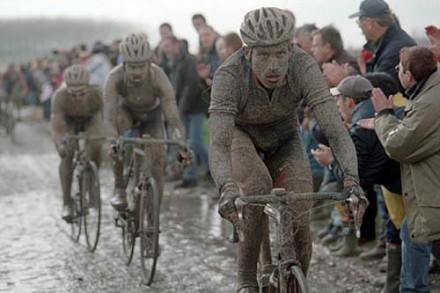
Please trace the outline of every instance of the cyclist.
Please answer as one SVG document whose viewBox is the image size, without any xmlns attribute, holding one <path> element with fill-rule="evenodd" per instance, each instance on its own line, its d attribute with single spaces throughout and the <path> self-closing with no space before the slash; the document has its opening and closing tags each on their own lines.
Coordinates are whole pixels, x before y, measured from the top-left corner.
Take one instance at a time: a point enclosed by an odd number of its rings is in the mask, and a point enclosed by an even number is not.
<svg viewBox="0 0 440 293">
<path fill-rule="evenodd" d="M 28 95 L 29 89 L 24 75 L 20 68 L 14 64 L 10 64 L 6 72 L 4 73 L 1 84 L 6 97 L 5 102 L 13 102 L 18 112 L 18 120 L 22 119 L 21 118 L 21 113 L 20 111 L 24 96 L 25 97 Z"/>
<path fill-rule="evenodd" d="M 344 171 L 344 192 L 349 196 L 363 194 L 359 184 L 354 146 L 341 121 L 334 101 L 317 64 L 308 54 L 291 44 L 294 35 L 295 19 L 291 12 L 275 8 L 262 8 L 246 13 L 239 32 L 246 45 L 225 61 L 217 71 L 213 83 L 210 108 L 210 151 L 209 155 L 211 171 L 220 193 L 219 212 L 222 216 L 234 222 L 238 216 L 232 200 L 236 195 L 268 194 L 273 187 L 284 187 L 287 191 L 302 192 L 313 192 L 312 177 L 299 131 L 299 124 L 296 110 L 302 101 L 313 110 L 317 121 L 328 139 L 338 161 Z M 238 292 L 258 292 L 257 267 L 261 241 L 267 239 L 268 224 L 261 207 L 244 206 L 240 228 L 245 239 L 238 244 Z M 287 262 L 297 259 L 300 263 L 302 270 L 306 275 L 310 261 L 312 249 L 308 216 L 295 217 L 311 208 L 308 202 L 297 202 L 293 199 L 289 202 L 290 212 L 282 217 L 281 222 L 284 230 L 281 240 L 280 257 Z M 263 265 L 270 262 L 270 254 L 263 250 Z"/>
<path fill-rule="evenodd" d="M 141 134 L 148 134 L 157 139 L 164 138 L 165 133 L 164 128 L 165 123 L 168 136 L 173 139 L 184 139 L 183 127 L 178 112 L 173 87 L 162 69 L 151 62 L 152 51 L 146 37 L 141 34 L 130 34 L 120 43 L 120 51 L 125 63 L 116 66 L 109 74 L 104 89 L 104 122 L 108 136 L 116 138 L 121 135 L 128 135 L 133 126 L 137 127 Z M 110 144 L 109 153 L 113 160 L 113 169 L 115 180 L 115 194 L 111 201 L 112 206 L 119 209 L 127 206 L 126 194 L 123 179 L 123 162 L 117 159 L 113 140 Z M 163 191 L 163 175 L 166 152 L 164 147 L 160 146 L 151 147 L 153 154 L 153 175 L 158 184 L 160 195 Z"/>
<path fill-rule="evenodd" d="M 64 77 L 65 85 L 62 85 L 55 93 L 52 99 L 51 119 L 52 139 L 61 158 L 61 162 L 59 168 L 59 172 L 63 196 L 63 209 L 62 218 L 69 223 L 73 220 L 73 200 L 70 196 L 73 173 L 72 161 L 75 148 L 75 141 L 66 141 L 66 135 L 84 132 L 89 135 L 103 135 L 102 112 L 102 92 L 99 86 L 89 85 L 89 75 L 86 69 L 80 65 L 72 65 L 65 70 Z M 87 154 L 90 158 L 99 167 L 101 160 L 102 140 L 91 140 L 86 142 L 86 148 Z"/>
</svg>

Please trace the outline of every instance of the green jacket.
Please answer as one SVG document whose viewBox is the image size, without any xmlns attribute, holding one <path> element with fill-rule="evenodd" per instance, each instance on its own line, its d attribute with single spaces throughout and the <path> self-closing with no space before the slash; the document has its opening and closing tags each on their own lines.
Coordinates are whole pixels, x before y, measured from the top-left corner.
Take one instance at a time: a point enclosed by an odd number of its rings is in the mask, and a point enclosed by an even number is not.
<svg viewBox="0 0 440 293">
<path fill-rule="evenodd" d="M 375 117 L 375 130 L 388 155 L 393 159 L 401 163 L 402 186 L 410 235 L 415 242 L 426 242 L 440 239 L 440 116 L 440 66 L 436 71 L 428 78 L 416 96 L 409 100 L 405 110 L 405 117 L 400 122 L 393 114 L 385 114 Z"/>
</svg>

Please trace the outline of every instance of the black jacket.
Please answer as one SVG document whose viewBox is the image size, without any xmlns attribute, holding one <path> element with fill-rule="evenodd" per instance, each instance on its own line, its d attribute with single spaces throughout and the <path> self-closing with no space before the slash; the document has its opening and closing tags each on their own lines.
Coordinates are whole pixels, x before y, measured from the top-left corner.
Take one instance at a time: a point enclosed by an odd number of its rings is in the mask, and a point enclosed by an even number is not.
<svg viewBox="0 0 440 293">
<path fill-rule="evenodd" d="M 378 43 L 374 50 L 373 57 L 368 61 L 367 66 L 367 73 L 372 72 L 384 72 L 389 74 L 399 82 L 401 92 L 403 93 L 404 91 L 400 84 L 395 67 L 395 66 L 399 64 L 400 49 L 404 47 L 408 47 L 415 46 L 416 42 L 403 30 L 396 24 L 389 27 L 382 38 Z M 371 44 L 364 46 L 366 47 L 371 46 Z"/>
<path fill-rule="evenodd" d="M 197 70 L 197 61 L 196 57 L 188 53 L 182 51 L 180 56 L 174 63 L 170 63 L 166 58 L 162 63 L 161 66 L 169 78 L 175 91 L 177 104 L 180 114 L 184 116 L 191 114 L 207 113 L 207 106 L 202 100 L 202 91 L 199 84 L 199 78 Z"/>
<path fill-rule="evenodd" d="M 399 163 L 393 160 L 388 157 L 374 130 L 369 130 L 359 127 L 356 122 L 364 118 L 373 118 L 375 113 L 371 99 L 366 99 L 358 104 L 353 111 L 352 116 L 352 124 L 349 130 L 350 134 L 355 146 L 358 160 L 358 170 L 361 187 L 366 190 L 375 184 L 379 184 L 384 186 L 393 193 L 401 194 L 401 182 L 400 167 Z M 337 178 L 342 180 L 342 172 L 334 161 L 331 166 Z"/>
</svg>

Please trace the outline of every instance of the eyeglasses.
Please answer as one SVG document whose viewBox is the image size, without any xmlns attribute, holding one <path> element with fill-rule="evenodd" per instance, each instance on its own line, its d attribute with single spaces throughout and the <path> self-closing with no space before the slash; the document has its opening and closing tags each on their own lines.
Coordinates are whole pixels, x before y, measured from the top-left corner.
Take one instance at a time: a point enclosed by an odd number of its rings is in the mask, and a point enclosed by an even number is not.
<svg viewBox="0 0 440 293">
<path fill-rule="evenodd" d="M 398 65 L 396 65 L 395 68 L 394 68 L 397 73 L 399 73 L 400 69 L 400 66 Z"/>
</svg>

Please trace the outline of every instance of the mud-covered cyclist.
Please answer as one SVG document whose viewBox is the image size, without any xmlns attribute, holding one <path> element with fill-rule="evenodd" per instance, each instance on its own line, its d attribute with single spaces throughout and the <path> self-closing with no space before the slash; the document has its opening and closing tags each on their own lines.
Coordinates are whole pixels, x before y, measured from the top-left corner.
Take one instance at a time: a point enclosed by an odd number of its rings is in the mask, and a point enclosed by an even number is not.
<svg viewBox="0 0 440 293">
<path fill-rule="evenodd" d="M 109 74 L 104 89 L 104 122 L 108 137 L 115 138 L 128 133 L 135 124 L 140 131 L 140 135 L 147 134 L 156 139 L 163 139 L 165 135 L 165 125 L 169 139 L 184 139 L 184 130 L 177 109 L 174 91 L 170 82 L 161 68 L 151 62 L 152 51 L 146 37 L 141 34 L 130 34 L 120 43 L 120 51 L 125 63 L 115 67 Z M 115 180 L 115 194 L 110 203 L 116 208 L 123 208 L 127 206 L 126 193 L 123 178 L 123 162 L 117 158 L 114 146 L 114 141 L 110 141 L 109 153 L 113 160 L 113 169 Z M 160 194 L 162 195 L 164 183 L 163 176 L 166 151 L 164 146 L 155 146 L 150 148 L 153 160 L 153 176 L 158 184 Z M 189 154 L 182 149 L 179 153 L 182 160 Z"/>
<path fill-rule="evenodd" d="M 83 131 L 86 135 L 99 136 L 103 136 L 102 109 L 102 92 L 99 87 L 89 84 L 89 75 L 86 69 L 80 65 L 72 65 L 64 72 L 64 80 L 65 84 L 58 89 L 52 98 L 51 123 L 52 139 L 55 145 L 61 160 L 59 167 L 59 173 L 63 196 L 63 208 L 62 217 L 65 221 L 69 222 L 73 220 L 73 200 L 71 196 L 71 189 L 73 173 L 73 168 L 72 164 L 75 148 L 75 140 L 66 140 L 66 135 L 71 134 L 77 134 Z M 86 141 L 86 154 L 99 168 L 102 158 L 101 150 L 103 141 L 94 139 Z"/>
<path fill-rule="evenodd" d="M 321 128 L 328 139 L 339 164 L 343 168 L 345 192 L 349 197 L 350 193 L 363 194 L 359 184 L 354 146 L 341 121 L 336 106 L 317 64 L 309 55 L 292 45 L 295 25 L 295 18 L 291 12 L 275 8 L 263 8 L 247 12 L 239 32 L 246 46 L 233 55 L 217 70 L 213 83 L 210 108 L 210 151 L 209 155 L 211 172 L 221 195 L 219 202 L 219 214 L 230 219 L 231 200 L 239 194 L 244 195 L 269 194 L 273 187 L 284 187 L 287 191 L 302 192 L 313 192 L 311 173 L 299 132 L 299 124 L 296 110 L 302 101 L 312 109 Z M 261 207 L 244 206 L 241 229 L 245 240 L 238 244 L 238 292 L 258 292 L 257 273 L 257 265 L 262 241 L 268 242 L 268 223 Z M 309 266 L 312 250 L 309 220 L 306 216 L 292 221 L 292 214 L 285 214 L 281 220 L 284 230 L 280 252 L 282 259 L 286 261 L 294 258 L 294 253 L 301 264 L 302 271 L 306 274 Z M 289 205 L 295 215 L 309 209 L 310 202 L 296 202 L 293 198 Z M 263 245 L 263 265 L 272 263 L 268 245 Z"/>
</svg>

